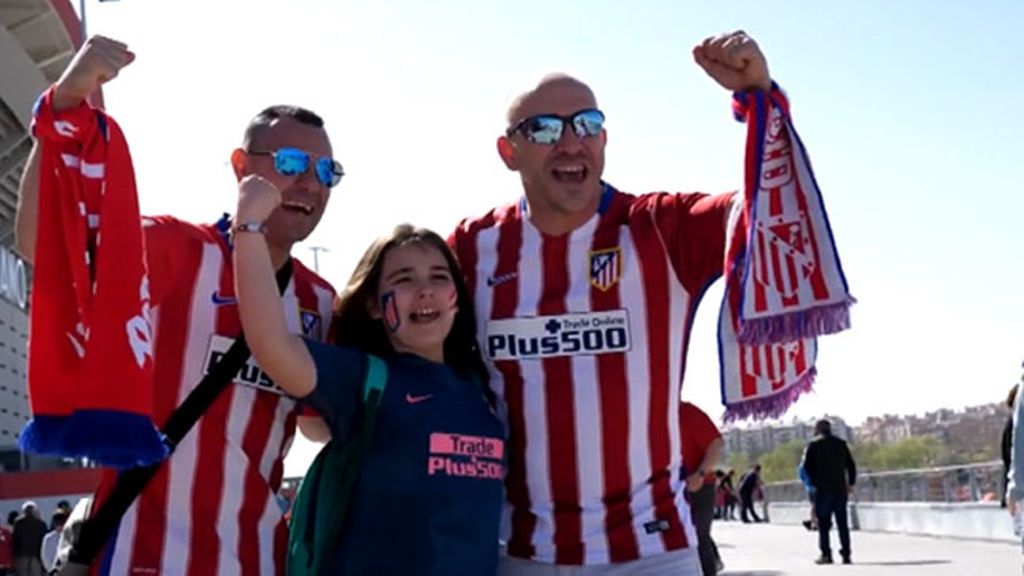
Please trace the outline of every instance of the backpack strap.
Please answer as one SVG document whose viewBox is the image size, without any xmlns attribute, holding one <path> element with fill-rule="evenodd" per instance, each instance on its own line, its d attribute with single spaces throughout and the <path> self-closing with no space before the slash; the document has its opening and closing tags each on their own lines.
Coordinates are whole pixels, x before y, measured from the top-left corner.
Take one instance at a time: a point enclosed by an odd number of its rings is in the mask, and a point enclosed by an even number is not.
<svg viewBox="0 0 1024 576">
<path fill-rule="evenodd" d="M 367 372 L 364 383 L 364 392 L 363 396 L 364 408 L 369 406 L 372 403 L 375 409 L 379 404 L 380 398 L 386 385 L 387 375 L 387 367 L 383 360 L 376 356 L 369 354 L 367 356 L 368 363 Z"/>
<path fill-rule="evenodd" d="M 341 539 L 363 459 L 372 447 L 379 406 L 387 382 L 388 370 L 385 361 L 371 354 L 367 354 L 367 368 L 363 385 L 362 415 L 347 442 L 331 441 L 317 457 L 321 465 L 312 467 L 303 482 L 310 481 L 313 500 L 308 503 L 307 520 L 301 537 L 308 552 L 306 567 L 310 574 L 322 574 L 326 563 L 332 558 Z M 318 477 L 310 478 L 313 473 Z"/>
</svg>

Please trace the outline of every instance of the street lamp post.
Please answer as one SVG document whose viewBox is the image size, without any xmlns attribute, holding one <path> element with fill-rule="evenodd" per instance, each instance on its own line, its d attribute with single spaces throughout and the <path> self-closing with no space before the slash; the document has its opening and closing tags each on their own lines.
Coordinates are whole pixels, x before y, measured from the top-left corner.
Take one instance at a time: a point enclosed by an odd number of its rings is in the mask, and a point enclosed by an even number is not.
<svg viewBox="0 0 1024 576">
<path fill-rule="evenodd" d="M 329 250 L 328 248 L 320 246 L 312 246 L 308 248 L 313 252 L 314 264 L 314 271 L 319 274 L 318 256 L 320 252 L 328 252 Z"/>
</svg>

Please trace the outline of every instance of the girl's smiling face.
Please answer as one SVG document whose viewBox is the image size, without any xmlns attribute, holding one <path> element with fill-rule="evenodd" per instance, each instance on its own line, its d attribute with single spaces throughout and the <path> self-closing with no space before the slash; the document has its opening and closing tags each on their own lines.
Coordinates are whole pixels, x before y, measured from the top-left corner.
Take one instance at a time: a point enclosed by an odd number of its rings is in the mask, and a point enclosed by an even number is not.
<svg viewBox="0 0 1024 576">
<path fill-rule="evenodd" d="M 371 314 L 384 324 L 393 348 L 398 352 L 408 352 L 438 363 L 444 363 L 444 342 L 452 327 L 457 310 L 457 292 L 452 273 L 442 252 L 434 247 L 418 243 L 411 243 L 392 248 L 385 255 L 377 292 L 378 297 L 371 309 Z"/>
</svg>

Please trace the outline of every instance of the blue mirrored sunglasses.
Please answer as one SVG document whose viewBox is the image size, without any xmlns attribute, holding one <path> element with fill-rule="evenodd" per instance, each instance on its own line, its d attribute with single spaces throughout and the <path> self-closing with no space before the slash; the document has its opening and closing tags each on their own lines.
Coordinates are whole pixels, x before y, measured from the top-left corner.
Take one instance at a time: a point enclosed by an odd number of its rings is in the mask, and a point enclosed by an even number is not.
<svg viewBox="0 0 1024 576">
<path fill-rule="evenodd" d="M 564 128 L 567 123 L 572 125 L 574 133 L 581 138 L 596 136 L 601 133 L 605 119 L 604 113 L 596 109 L 585 109 L 568 116 L 561 116 L 553 114 L 545 114 L 528 117 L 508 129 L 506 135 L 510 137 L 517 132 L 522 134 L 529 142 L 545 145 L 553 145 L 561 139 Z"/>
<path fill-rule="evenodd" d="M 279 174 L 285 176 L 294 176 L 304 174 L 310 168 L 311 156 L 308 152 L 295 148 L 286 147 L 273 151 L 248 151 L 247 154 L 273 156 L 275 171 Z M 332 158 L 320 157 L 315 161 L 315 170 L 318 180 L 327 187 L 335 187 L 344 175 L 344 171 L 340 163 Z"/>
</svg>

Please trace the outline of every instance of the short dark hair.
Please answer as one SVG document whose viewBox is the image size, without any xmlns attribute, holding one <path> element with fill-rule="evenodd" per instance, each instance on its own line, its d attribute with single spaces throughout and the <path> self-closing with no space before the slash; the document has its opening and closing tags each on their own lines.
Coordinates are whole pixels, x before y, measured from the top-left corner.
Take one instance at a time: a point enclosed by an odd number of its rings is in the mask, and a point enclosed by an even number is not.
<svg viewBox="0 0 1024 576">
<path fill-rule="evenodd" d="M 815 427 L 815 433 L 820 434 L 824 436 L 829 436 L 832 434 L 831 423 L 828 419 L 821 419 L 816 422 Z"/>
<path fill-rule="evenodd" d="M 276 119 L 287 118 L 312 127 L 322 129 L 324 128 L 324 121 L 318 114 L 306 108 L 290 105 L 275 105 L 266 108 L 257 114 L 249 123 L 245 131 L 243 139 L 243 148 L 247 149 L 258 133 L 269 125 Z"/>
<path fill-rule="evenodd" d="M 67 521 L 69 517 L 68 513 L 61 510 L 56 510 L 51 516 L 51 529 L 55 530 L 59 527 L 63 527 Z"/>
</svg>

